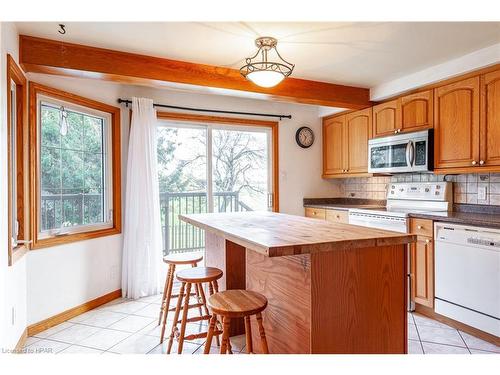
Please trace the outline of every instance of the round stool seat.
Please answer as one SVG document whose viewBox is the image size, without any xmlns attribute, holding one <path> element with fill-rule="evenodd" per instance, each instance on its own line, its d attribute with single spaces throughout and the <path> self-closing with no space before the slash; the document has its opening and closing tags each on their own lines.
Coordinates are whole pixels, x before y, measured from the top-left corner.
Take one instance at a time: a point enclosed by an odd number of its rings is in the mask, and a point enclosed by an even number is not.
<svg viewBox="0 0 500 375">
<path fill-rule="evenodd" d="M 225 316 L 231 318 L 243 317 L 258 314 L 266 308 L 268 302 L 265 296 L 256 292 L 245 290 L 226 290 L 228 291 L 219 292 L 211 296 L 208 300 L 208 305 L 215 314 Z"/>
<path fill-rule="evenodd" d="M 199 262 L 203 259 L 203 255 L 200 253 L 181 253 L 177 254 L 170 254 L 164 257 L 163 261 L 168 264 L 182 265 L 187 264 L 194 264 Z"/>
<path fill-rule="evenodd" d="M 223 275 L 223 271 L 217 268 L 211 267 L 196 267 L 187 269 L 177 272 L 176 276 L 178 280 L 182 282 L 193 283 L 200 283 L 209 282 L 220 279 Z"/>
</svg>

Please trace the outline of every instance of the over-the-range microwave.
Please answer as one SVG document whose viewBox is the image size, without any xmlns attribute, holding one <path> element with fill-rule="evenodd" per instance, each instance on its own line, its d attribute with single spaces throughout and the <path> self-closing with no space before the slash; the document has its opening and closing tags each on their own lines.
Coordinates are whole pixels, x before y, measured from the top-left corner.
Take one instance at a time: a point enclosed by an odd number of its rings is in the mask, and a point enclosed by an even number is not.
<svg viewBox="0 0 500 375">
<path fill-rule="evenodd" d="M 368 173 L 393 173 L 416 172 L 427 172 L 433 170 L 433 131 L 432 129 L 422 131 L 414 132 L 379 138 L 369 140 L 368 161 Z"/>
</svg>

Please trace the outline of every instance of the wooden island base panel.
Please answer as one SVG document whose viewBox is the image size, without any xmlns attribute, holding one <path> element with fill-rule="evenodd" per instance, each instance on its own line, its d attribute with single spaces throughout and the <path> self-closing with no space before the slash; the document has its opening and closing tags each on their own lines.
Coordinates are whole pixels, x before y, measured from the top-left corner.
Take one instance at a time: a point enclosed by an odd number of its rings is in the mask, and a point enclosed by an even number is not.
<svg viewBox="0 0 500 375">
<path fill-rule="evenodd" d="M 247 289 L 262 293 L 269 300 L 268 307 L 263 311 L 264 323 L 270 352 L 275 354 L 288 353 L 300 354 L 313 353 L 357 354 L 374 353 L 386 353 L 399 354 L 407 353 L 407 314 L 406 310 L 407 282 L 407 258 L 406 244 L 415 241 L 415 236 L 375 229 L 358 227 L 346 224 L 325 222 L 309 218 L 265 212 L 206 214 L 184 215 L 181 219 L 206 230 L 206 265 L 222 269 L 225 275 L 220 281 L 220 290 L 235 289 Z M 234 322 L 231 335 L 244 334 L 244 322 Z M 252 328 L 254 337 L 258 337 L 257 328 L 254 324 Z"/>
</svg>

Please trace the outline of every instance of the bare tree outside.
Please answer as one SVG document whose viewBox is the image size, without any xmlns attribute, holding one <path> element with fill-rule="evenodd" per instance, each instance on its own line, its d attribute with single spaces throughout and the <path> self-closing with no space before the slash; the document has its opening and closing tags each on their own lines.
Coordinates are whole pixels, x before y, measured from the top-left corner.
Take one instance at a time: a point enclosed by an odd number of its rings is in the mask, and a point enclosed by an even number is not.
<svg viewBox="0 0 500 375">
<path fill-rule="evenodd" d="M 207 128 L 165 126 L 159 128 L 157 135 L 159 176 L 162 223 L 164 227 L 165 245 L 168 251 L 186 251 L 203 246 L 203 235 L 195 228 L 178 220 L 178 214 L 183 214 L 209 212 L 207 192 Z M 211 175 L 213 194 L 213 212 L 267 210 L 268 177 L 268 149 L 269 135 L 264 131 L 244 131 L 214 127 L 212 131 L 212 153 L 211 157 L 212 167 Z"/>
</svg>

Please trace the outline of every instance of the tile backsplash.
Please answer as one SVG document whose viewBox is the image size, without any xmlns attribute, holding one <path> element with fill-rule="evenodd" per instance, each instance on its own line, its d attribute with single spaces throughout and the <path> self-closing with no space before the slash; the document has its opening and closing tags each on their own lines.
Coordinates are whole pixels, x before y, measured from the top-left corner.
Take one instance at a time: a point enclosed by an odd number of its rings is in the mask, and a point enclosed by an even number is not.
<svg viewBox="0 0 500 375">
<path fill-rule="evenodd" d="M 460 203 L 494 205 L 500 205 L 500 173 L 482 173 L 480 174 L 445 175 L 448 182 L 449 181 L 454 182 L 454 203 Z M 391 182 L 423 182 L 442 181 L 445 177 L 444 175 L 420 174 L 416 173 L 414 174 L 402 174 L 385 177 L 347 178 L 338 182 L 341 197 L 373 199 L 386 199 L 387 185 Z M 486 199 L 478 199 L 478 188 L 486 187 Z"/>
</svg>

